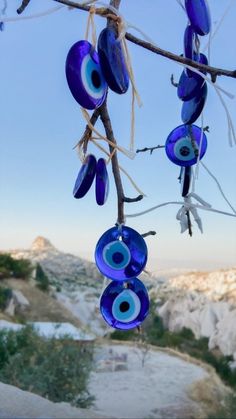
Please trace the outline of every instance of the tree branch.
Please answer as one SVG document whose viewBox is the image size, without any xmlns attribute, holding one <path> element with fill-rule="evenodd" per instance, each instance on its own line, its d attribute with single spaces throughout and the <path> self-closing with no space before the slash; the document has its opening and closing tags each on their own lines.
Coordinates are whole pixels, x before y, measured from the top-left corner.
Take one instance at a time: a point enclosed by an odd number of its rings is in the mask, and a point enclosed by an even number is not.
<svg viewBox="0 0 236 419">
<path fill-rule="evenodd" d="M 123 201 L 124 202 L 128 203 L 132 203 L 140 201 L 143 199 L 143 195 L 139 195 L 135 198 L 129 198 L 124 196 Z"/>
<path fill-rule="evenodd" d="M 144 238 L 151 235 L 156 235 L 156 231 L 149 231 L 149 232 L 141 234 L 142 237 Z"/>
<path fill-rule="evenodd" d="M 117 222 L 121 224 L 125 222 L 124 209 L 124 193 L 120 173 L 117 154 L 116 150 L 112 157 L 111 161 L 114 178 L 117 192 L 117 196 L 118 214 Z M 110 118 L 109 115 L 106 100 L 99 109 L 102 122 L 104 126 L 107 138 L 115 144 L 116 144 Z M 109 145 L 110 150 L 111 154 L 114 150 L 113 146 Z"/>
<path fill-rule="evenodd" d="M 234 78 L 236 78 L 236 70 L 230 71 L 232 70 L 223 69 L 210 66 L 193 61 L 182 56 L 177 55 L 168 51 L 162 49 L 151 43 L 138 38 L 131 34 L 127 32 L 125 36 L 127 40 L 152 52 L 174 61 L 181 63 L 185 65 L 189 65 L 199 70 L 200 71 L 209 73 L 213 82 L 217 81 L 216 80 L 217 76 L 224 76 Z M 91 6 L 81 5 L 73 1 L 67 0 L 51 0 L 70 7 L 88 12 Z M 107 8 L 101 7 L 103 8 L 96 8 L 95 13 L 100 16 L 105 17 L 110 16 L 114 13 Z M 17 11 L 18 13 L 22 13 L 29 3 L 29 0 L 23 0 L 22 4 Z M 120 0 L 112 0 L 113 4 L 120 3 Z M 117 16 L 114 15 L 114 20 L 117 20 Z M 117 8 L 119 7 L 113 6 Z"/>
<path fill-rule="evenodd" d="M 155 149 L 165 148 L 165 145 L 156 145 L 158 146 L 150 147 L 151 148 L 146 147 L 142 149 L 137 149 L 136 152 L 137 153 L 143 152 L 150 151 L 150 154 L 152 154 Z"/>
</svg>

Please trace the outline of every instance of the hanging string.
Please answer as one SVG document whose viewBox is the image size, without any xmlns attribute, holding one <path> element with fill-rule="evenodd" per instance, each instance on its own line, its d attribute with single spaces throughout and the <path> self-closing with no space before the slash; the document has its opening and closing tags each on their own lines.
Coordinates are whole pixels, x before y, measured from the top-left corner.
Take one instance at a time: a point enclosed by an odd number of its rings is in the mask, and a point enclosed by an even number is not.
<svg viewBox="0 0 236 419">
<path fill-rule="evenodd" d="M 91 34 L 92 44 L 95 49 L 97 43 L 96 28 L 94 20 L 94 16 L 96 11 L 96 8 L 92 5 L 90 8 L 87 21 L 85 36 L 85 40 L 88 40 L 90 31 L 91 31 Z"/>
<path fill-rule="evenodd" d="M 127 172 L 124 168 L 119 165 L 118 164 L 119 169 L 124 173 L 131 183 L 132 185 L 139 194 L 144 196 L 144 197 L 146 196 L 142 191 L 137 185 L 132 178 Z M 108 160 L 107 163 L 109 163 L 112 158 L 113 154 L 115 150 L 110 154 L 107 150 L 98 143 L 97 144 L 96 138 L 93 137 L 89 140 L 95 145 L 108 156 Z"/>
<path fill-rule="evenodd" d="M 48 9 L 43 12 L 37 13 L 29 16 L 13 17 L 5 18 L 1 18 L 1 21 L 5 23 L 6 22 L 15 22 L 24 20 L 28 20 L 38 18 L 44 17 L 48 15 L 52 14 L 62 9 L 63 8 L 65 8 L 65 5 L 61 5 L 50 9 Z"/>
<path fill-rule="evenodd" d="M 164 203 L 163 203 L 150 208 L 146 210 L 142 211 L 138 213 L 132 214 L 126 214 L 125 217 L 128 218 L 132 218 L 144 215 L 157 209 L 168 205 L 185 205 L 186 210 L 189 210 L 190 208 L 190 204 L 188 205 L 185 204 L 185 202 L 179 201 L 169 201 Z M 191 203 L 191 208 L 193 208 L 200 209 L 217 213 L 222 214 L 227 216 L 236 217 L 236 214 L 234 213 L 230 213 L 212 208 L 213 207 L 202 206 L 204 205 L 195 204 Z"/>
<path fill-rule="evenodd" d="M 236 213 L 236 211 L 230 202 L 227 198 L 218 180 L 207 167 L 202 161 L 200 162 L 201 164 L 207 172 L 213 179 L 216 183 L 219 190 L 222 196 L 234 213 L 235 215 Z"/>
<path fill-rule="evenodd" d="M 114 148 L 123 153 L 127 157 L 131 159 L 134 159 L 136 155 L 136 153 L 130 151 L 123 147 L 119 146 L 119 145 L 114 143 L 106 137 L 99 133 L 97 129 L 91 124 L 89 115 L 87 111 L 83 108 L 81 108 L 82 114 L 84 117 L 86 121 L 89 128 L 101 139 L 105 141 Z M 81 144 L 81 139 L 78 144 L 75 146 L 79 146 L 80 142 Z"/>
</svg>

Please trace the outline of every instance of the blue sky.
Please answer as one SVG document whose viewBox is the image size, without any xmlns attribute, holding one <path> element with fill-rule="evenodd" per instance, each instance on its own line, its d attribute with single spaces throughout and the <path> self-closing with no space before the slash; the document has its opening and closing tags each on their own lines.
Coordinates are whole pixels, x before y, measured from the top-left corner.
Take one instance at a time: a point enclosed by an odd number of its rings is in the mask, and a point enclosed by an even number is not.
<svg viewBox="0 0 236 419">
<path fill-rule="evenodd" d="M 65 60 L 70 47 L 77 41 L 84 38 L 87 16 L 85 12 L 65 8 L 53 14 L 39 19 L 6 23 L 4 32 L 0 33 L 1 65 L 0 69 L 1 91 L 1 114 L 0 192 L 1 196 L 0 249 L 21 247 L 28 248 L 36 235 L 43 235 L 50 239 L 59 249 L 77 254 L 92 260 L 96 243 L 103 232 L 114 225 L 117 217 L 115 188 L 110 166 L 110 194 L 107 202 L 102 208 L 95 205 L 94 186 L 82 200 L 74 200 L 72 193 L 75 180 L 81 165 L 73 146 L 83 133 L 85 124 L 78 105 L 70 94 L 65 77 Z M 157 235 L 146 239 L 149 251 L 149 265 L 151 269 L 182 267 L 208 269 L 235 265 L 236 255 L 236 218 L 201 211 L 204 233 L 200 233 L 194 223 L 192 239 L 185 233 L 181 235 L 179 224 L 175 217 L 179 206 L 168 206 L 138 218 L 128 220 L 127 224 L 141 233 L 156 229 Z M 136 83 L 144 106 L 136 111 L 136 148 L 164 144 L 170 131 L 181 124 L 181 103 L 170 81 L 171 73 L 177 81 L 182 71 L 181 66 L 129 43 Z M 121 10 L 126 19 L 142 29 L 161 47 L 178 54 L 182 53 L 183 33 L 187 23 L 186 15 L 176 0 L 130 0 L 122 3 Z M 177 179 L 180 169 L 168 160 L 163 149 L 151 154 L 140 154 L 132 161 L 121 155 L 120 162 L 147 196 L 142 202 L 126 205 L 126 213 L 137 212 L 167 201 L 180 201 L 180 189 Z M 209 87 L 208 97 L 204 112 L 204 124 L 209 125 L 208 148 L 203 161 L 218 178 L 226 195 L 236 207 L 236 195 L 235 149 L 228 146 L 226 116 L 213 88 Z M 212 42 L 211 53 L 211 65 L 231 69 L 235 69 L 235 53 L 232 41 L 235 37 L 236 2 L 232 2 L 232 6 L 219 31 Z M 121 145 L 128 148 L 130 132 L 130 111 L 131 89 L 123 96 L 110 92 L 108 98 L 110 113 L 116 138 Z M 230 212 L 213 180 L 201 168 L 195 191 L 215 208 Z M 209 0 L 214 29 L 230 1 L 225 0 Z M 24 17 L 57 6 L 55 2 L 48 0 L 31 0 Z M 226 90 L 236 94 L 236 79 L 218 78 L 218 83 Z M 236 112 L 235 101 L 225 98 L 235 126 L 236 126 Z M 20 4 L 20 0 L 11 0 L 6 16 L 16 16 L 15 10 Z M 126 196 L 136 196 L 136 192 L 127 179 L 123 177 Z M 105 25 L 105 19 L 96 16 L 97 34 Z M 100 151 L 90 146 L 89 151 L 102 158 Z M 208 37 L 201 37 L 202 49 L 206 43 Z"/>
</svg>

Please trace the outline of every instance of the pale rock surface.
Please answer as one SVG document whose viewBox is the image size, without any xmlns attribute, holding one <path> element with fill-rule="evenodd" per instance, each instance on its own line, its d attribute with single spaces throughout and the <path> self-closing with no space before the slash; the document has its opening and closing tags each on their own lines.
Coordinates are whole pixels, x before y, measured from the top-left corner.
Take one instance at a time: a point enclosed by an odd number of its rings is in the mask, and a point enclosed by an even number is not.
<svg viewBox="0 0 236 419">
<path fill-rule="evenodd" d="M 81 419 L 90 418 L 100 418 L 104 417 L 91 410 L 75 408 L 66 403 L 54 403 L 35 394 L 21 390 L 17 388 L 6 384 L 0 383 L 0 418 L 9 419 L 47 419 L 55 418 L 59 419 L 66 418 L 83 418 Z"/>
<path fill-rule="evenodd" d="M 168 299 L 162 306 L 158 308 L 158 313 L 162 318 L 165 327 L 172 331 L 179 331 L 185 327 L 192 330 L 196 338 L 205 337 L 209 338 L 209 349 L 219 348 L 224 355 L 233 355 L 236 351 L 236 269 L 229 269 L 231 270 L 212 272 L 207 274 L 196 273 L 188 275 L 182 275 L 176 278 L 171 278 L 160 286 L 159 288 L 151 291 L 153 293 Z"/>
</svg>

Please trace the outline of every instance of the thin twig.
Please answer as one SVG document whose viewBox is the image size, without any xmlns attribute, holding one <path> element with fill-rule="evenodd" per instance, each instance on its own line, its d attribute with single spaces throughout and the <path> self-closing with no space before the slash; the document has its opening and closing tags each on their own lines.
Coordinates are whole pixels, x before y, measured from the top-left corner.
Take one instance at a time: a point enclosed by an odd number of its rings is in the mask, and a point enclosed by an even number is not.
<svg viewBox="0 0 236 419">
<path fill-rule="evenodd" d="M 147 148 L 149 147 L 142 148 L 144 149 L 137 149 L 136 152 L 137 153 L 143 152 L 150 151 L 150 154 L 152 154 L 155 149 L 165 148 L 165 145 L 156 145 L 158 146 Z"/>
<path fill-rule="evenodd" d="M 191 238 L 193 234 L 192 231 L 192 225 L 190 215 L 190 211 L 188 210 L 187 209 L 186 213 L 188 224 L 188 231 Z"/>
<path fill-rule="evenodd" d="M 141 234 L 141 235 L 143 238 L 147 237 L 151 235 L 156 235 L 156 231 L 149 231 L 149 232 Z"/>
<path fill-rule="evenodd" d="M 123 198 L 123 202 L 130 203 L 132 203 L 140 201 L 143 199 L 143 195 L 139 195 L 135 198 L 129 198 L 124 196 Z"/>
<path fill-rule="evenodd" d="M 23 13 L 25 9 L 28 5 L 30 2 L 30 0 L 23 0 L 21 6 L 17 9 L 17 13 L 19 14 Z"/>
<path fill-rule="evenodd" d="M 171 84 L 175 87 L 177 88 L 178 86 L 178 82 L 177 84 L 174 80 L 174 76 L 172 73 L 171 77 L 170 81 L 171 79 Z"/>
</svg>

